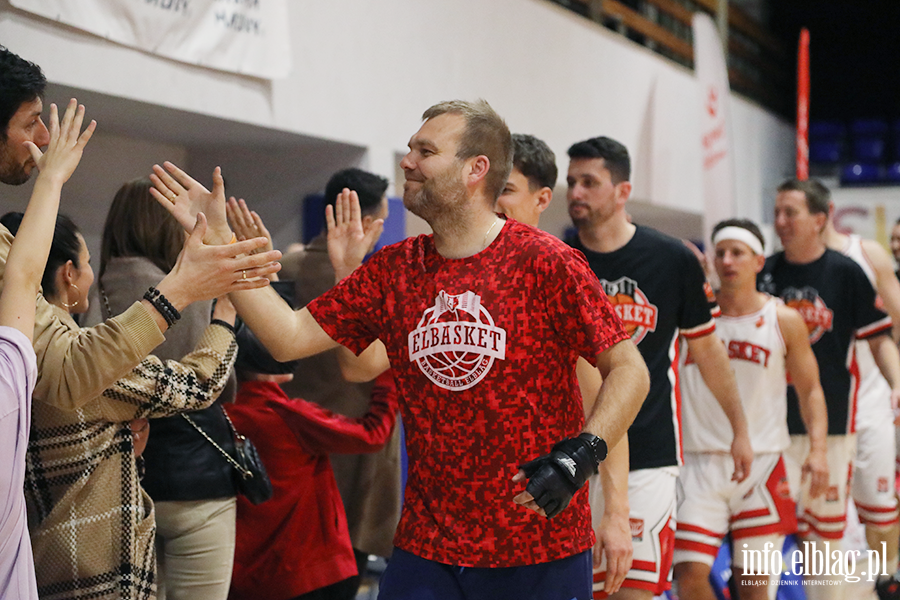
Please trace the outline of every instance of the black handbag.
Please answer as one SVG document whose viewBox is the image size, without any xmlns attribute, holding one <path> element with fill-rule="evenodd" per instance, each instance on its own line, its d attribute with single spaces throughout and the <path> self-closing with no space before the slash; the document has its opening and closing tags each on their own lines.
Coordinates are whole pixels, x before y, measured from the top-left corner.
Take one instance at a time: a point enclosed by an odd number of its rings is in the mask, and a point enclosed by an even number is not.
<svg viewBox="0 0 900 600">
<path fill-rule="evenodd" d="M 222 448 L 187 415 L 182 413 L 183 417 L 220 452 L 235 469 L 238 475 L 236 482 L 239 493 L 254 505 L 260 504 L 270 499 L 273 494 L 273 488 L 263 462 L 251 440 L 237 431 L 226 411 L 222 408 L 225 417 L 231 429 L 234 438 L 235 456 L 233 457 Z"/>
</svg>

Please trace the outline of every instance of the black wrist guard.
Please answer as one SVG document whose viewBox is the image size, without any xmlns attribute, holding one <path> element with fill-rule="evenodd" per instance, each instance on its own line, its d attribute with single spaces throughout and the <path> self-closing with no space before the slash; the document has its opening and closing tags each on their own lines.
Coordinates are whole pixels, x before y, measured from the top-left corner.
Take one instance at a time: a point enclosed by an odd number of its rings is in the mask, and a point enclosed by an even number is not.
<svg viewBox="0 0 900 600">
<path fill-rule="evenodd" d="M 589 476 L 596 473 L 600 460 L 598 446 L 589 439 L 580 436 L 575 438 L 567 438 L 554 445 L 549 454 L 526 463 L 520 466 L 529 480 L 525 489 L 545 512 L 548 518 L 554 517 L 567 507 L 573 496 L 584 484 Z"/>
</svg>

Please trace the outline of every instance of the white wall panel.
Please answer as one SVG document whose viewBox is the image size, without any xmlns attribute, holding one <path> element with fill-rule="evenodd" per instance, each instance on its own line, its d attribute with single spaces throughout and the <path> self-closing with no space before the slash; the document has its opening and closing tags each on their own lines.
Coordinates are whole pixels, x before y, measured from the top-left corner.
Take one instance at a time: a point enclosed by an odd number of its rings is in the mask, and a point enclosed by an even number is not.
<svg viewBox="0 0 900 600">
<path fill-rule="evenodd" d="M 347 146 L 321 165 L 323 169 L 339 168 L 341 159 L 365 165 L 394 180 L 393 160 L 419 125 L 421 112 L 437 100 L 485 97 L 507 120 L 513 131 L 532 133 L 546 140 L 558 155 L 562 183 L 566 165 L 565 150 L 573 141 L 604 134 L 624 142 L 633 153 L 636 201 L 686 213 L 702 213 L 697 95 L 692 72 L 545 0 L 457 0 L 450 2 L 411 0 L 327 0 L 292 0 L 289 5 L 293 72 L 288 79 L 271 81 L 217 72 L 162 59 L 21 13 L 0 0 L 0 40 L 12 50 L 42 65 L 51 82 L 114 98 L 123 98 L 183 114 L 195 114 L 245 126 L 255 148 L 265 144 L 266 131 L 279 134 L 278 147 L 290 147 L 290 135 L 298 136 L 297 147 L 286 150 L 292 161 L 303 161 L 303 147 L 314 156 L 310 140 L 336 141 Z M 742 217 L 763 218 L 775 183 L 793 168 L 791 126 L 752 103 L 738 98 L 732 105 L 738 201 Z M 328 172 L 310 178 L 303 169 L 278 171 L 267 176 L 284 177 L 279 190 L 306 189 L 327 178 Z M 235 148 L 242 144 L 241 127 L 221 128 L 216 143 Z M 177 146 L 171 128 L 157 141 L 152 127 L 135 127 L 130 135 Z M 565 224 L 565 211 L 555 207 L 545 228 L 555 232 Z M 203 148 L 203 131 L 191 131 L 183 147 Z M 240 177 L 242 186 L 254 188 L 253 168 Z M 139 123 L 141 110 L 125 116 Z M 95 175 L 109 177 L 105 168 Z"/>
</svg>

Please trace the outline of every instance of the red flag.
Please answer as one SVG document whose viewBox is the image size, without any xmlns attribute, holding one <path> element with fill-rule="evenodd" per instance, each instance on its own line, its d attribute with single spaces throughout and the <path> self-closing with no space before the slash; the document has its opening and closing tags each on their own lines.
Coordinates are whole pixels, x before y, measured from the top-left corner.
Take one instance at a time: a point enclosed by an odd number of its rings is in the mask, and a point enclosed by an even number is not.
<svg viewBox="0 0 900 600">
<path fill-rule="evenodd" d="M 797 150 L 796 165 L 796 174 L 798 179 L 805 180 L 809 178 L 809 133 L 808 129 L 809 123 L 810 81 L 809 56 L 809 47 L 810 39 L 808 29 L 804 28 L 801 30 L 798 53 L 797 90 L 797 122 L 796 145 Z"/>
</svg>

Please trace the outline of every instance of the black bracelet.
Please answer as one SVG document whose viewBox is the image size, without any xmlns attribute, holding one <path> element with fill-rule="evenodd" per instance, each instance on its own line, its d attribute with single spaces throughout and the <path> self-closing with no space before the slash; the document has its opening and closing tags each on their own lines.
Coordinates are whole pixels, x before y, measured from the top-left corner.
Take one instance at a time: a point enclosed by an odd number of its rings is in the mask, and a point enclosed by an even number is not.
<svg viewBox="0 0 900 600">
<path fill-rule="evenodd" d="M 159 292 L 156 288 L 151 286 L 143 297 L 146 300 L 159 312 L 166 322 L 168 327 L 172 327 L 181 317 L 179 311 L 170 303 L 166 297 Z"/>
</svg>

